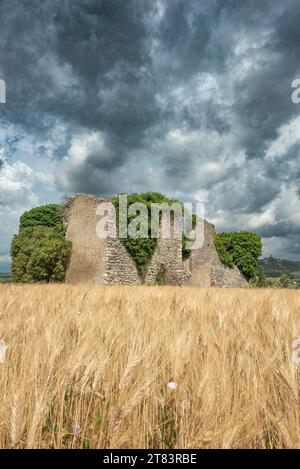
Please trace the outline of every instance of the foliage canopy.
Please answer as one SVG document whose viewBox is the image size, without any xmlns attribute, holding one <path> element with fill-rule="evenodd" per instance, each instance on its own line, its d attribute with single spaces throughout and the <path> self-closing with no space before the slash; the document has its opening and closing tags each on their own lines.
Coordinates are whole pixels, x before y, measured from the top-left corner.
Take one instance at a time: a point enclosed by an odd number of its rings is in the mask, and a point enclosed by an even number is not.
<svg viewBox="0 0 300 469">
<path fill-rule="evenodd" d="M 49 204 L 41 206 L 33 208 L 29 211 L 24 212 L 20 219 L 20 229 L 28 227 L 38 226 L 55 227 L 58 225 L 62 224 L 61 211 L 61 206 L 56 204 Z"/>
<path fill-rule="evenodd" d="M 253 232 L 241 231 L 239 232 L 215 233 L 214 237 L 214 241 L 220 260 L 229 267 L 236 265 L 248 280 L 255 277 L 257 262 L 262 253 L 262 247 L 261 238 Z"/>
<path fill-rule="evenodd" d="M 52 204 L 34 208 L 21 216 L 19 233 L 13 237 L 11 246 L 12 268 L 12 277 L 15 282 L 58 282 L 64 280 L 66 262 L 71 250 L 71 243 L 66 240 L 65 235 L 65 226 L 63 225 L 60 213 L 60 206 Z"/>
</svg>

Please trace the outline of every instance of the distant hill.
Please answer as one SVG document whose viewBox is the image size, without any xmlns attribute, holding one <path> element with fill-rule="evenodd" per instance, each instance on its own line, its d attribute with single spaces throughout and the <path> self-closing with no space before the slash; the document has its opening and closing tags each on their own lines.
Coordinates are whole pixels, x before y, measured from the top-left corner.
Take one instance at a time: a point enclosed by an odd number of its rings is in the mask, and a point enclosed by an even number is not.
<svg viewBox="0 0 300 469">
<path fill-rule="evenodd" d="M 6 283 L 11 282 L 11 274 L 9 273 L 0 273 L 0 283 Z"/>
<path fill-rule="evenodd" d="M 292 261 L 284 259 L 278 259 L 271 256 L 267 258 L 259 259 L 258 264 L 259 265 L 263 266 L 265 273 L 267 277 L 278 277 L 285 273 L 290 273 L 293 278 L 300 278 L 300 261 Z"/>
</svg>

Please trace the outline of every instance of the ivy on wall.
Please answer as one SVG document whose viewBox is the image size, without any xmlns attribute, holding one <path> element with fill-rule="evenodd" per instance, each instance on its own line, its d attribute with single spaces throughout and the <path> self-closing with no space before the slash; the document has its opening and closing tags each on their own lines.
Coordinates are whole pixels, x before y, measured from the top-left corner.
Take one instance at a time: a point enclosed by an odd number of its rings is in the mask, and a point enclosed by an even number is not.
<svg viewBox="0 0 300 469">
<path fill-rule="evenodd" d="M 244 231 L 238 232 L 215 233 L 214 238 L 214 243 L 221 261 L 226 265 L 232 268 L 235 264 L 248 280 L 256 276 L 256 272 L 257 262 L 262 253 L 262 247 L 261 238 L 255 233 Z"/>
<path fill-rule="evenodd" d="M 128 206 L 134 203 L 143 203 L 147 208 L 148 238 L 130 238 L 129 236 L 125 238 L 120 238 L 127 250 L 135 261 L 139 273 L 143 278 L 146 274 L 148 265 L 154 252 L 157 242 L 157 238 L 151 238 L 151 203 L 160 203 L 158 204 L 166 203 L 169 205 L 179 202 L 175 199 L 171 199 L 160 193 L 156 192 L 147 192 L 139 194 L 135 193 L 127 195 L 127 202 Z M 117 215 L 117 225 L 118 227 L 119 213 L 119 197 L 117 196 L 112 200 L 115 206 Z M 129 215 L 127 210 L 127 227 L 134 217 L 134 215 Z"/>
</svg>

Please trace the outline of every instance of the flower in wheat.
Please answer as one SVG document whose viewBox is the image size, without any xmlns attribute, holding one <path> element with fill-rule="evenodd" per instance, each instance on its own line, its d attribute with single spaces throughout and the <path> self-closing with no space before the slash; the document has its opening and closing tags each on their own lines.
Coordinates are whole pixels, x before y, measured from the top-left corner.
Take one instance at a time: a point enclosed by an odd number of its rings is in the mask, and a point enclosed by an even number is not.
<svg viewBox="0 0 300 469">
<path fill-rule="evenodd" d="M 178 385 L 175 381 L 170 381 L 172 382 L 167 383 L 168 388 L 172 390 L 176 390 L 176 389 Z"/>
<path fill-rule="evenodd" d="M 0 340 L 0 363 L 5 363 L 5 358 L 7 346 L 3 340 Z"/>
</svg>

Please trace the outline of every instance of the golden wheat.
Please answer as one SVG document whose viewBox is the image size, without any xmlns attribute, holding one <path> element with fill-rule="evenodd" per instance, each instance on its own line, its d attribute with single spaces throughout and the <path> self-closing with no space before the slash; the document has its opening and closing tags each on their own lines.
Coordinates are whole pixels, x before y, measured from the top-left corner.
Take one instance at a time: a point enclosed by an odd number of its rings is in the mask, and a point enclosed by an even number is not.
<svg viewBox="0 0 300 469">
<path fill-rule="evenodd" d="M 0 447 L 5 448 L 290 448 L 300 448 L 299 375 L 293 340 L 300 337 L 300 293 L 292 290 L 232 290 L 165 287 L 115 287 L 44 285 L 20 286 L 3 284 L 0 288 L 0 337 L 7 346 L 5 362 L 0 364 Z M 167 385 L 172 381 L 178 384 L 175 390 Z"/>
</svg>

